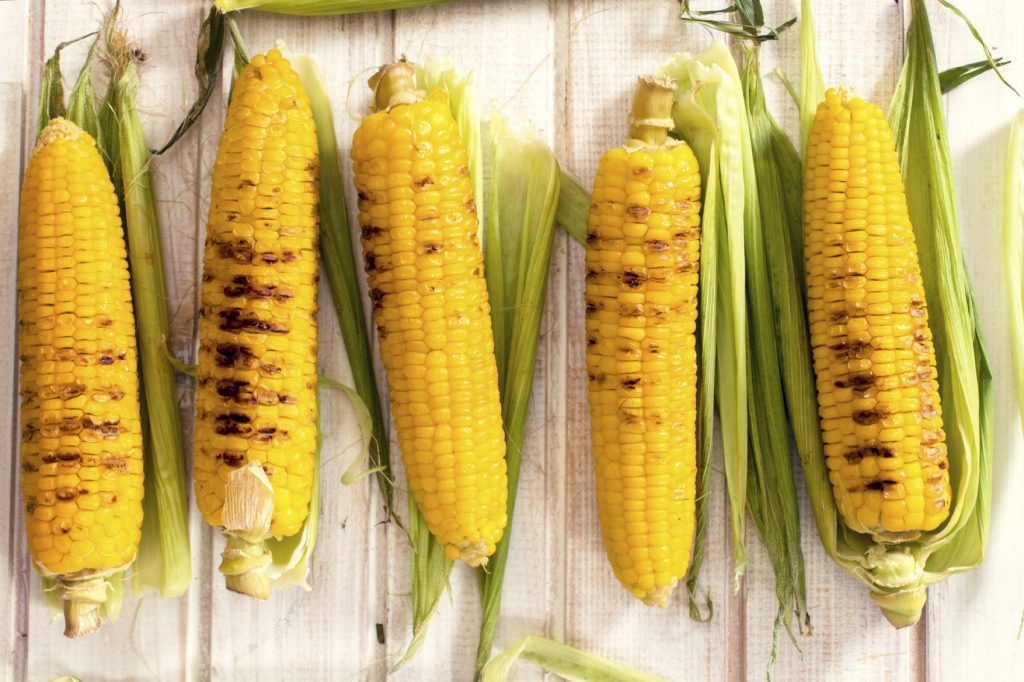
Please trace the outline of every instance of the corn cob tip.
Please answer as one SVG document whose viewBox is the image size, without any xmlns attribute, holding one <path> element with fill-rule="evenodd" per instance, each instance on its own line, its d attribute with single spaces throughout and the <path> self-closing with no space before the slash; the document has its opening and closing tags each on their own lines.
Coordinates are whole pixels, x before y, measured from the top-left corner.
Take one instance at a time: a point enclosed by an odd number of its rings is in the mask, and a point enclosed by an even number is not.
<svg viewBox="0 0 1024 682">
<path fill-rule="evenodd" d="M 674 121 L 672 117 L 672 109 L 674 101 L 675 83 L 672 79 L 664 77 L 642 76 L 638 78 L 631 109 L 628 137 L 630 141 L 635 141 L 645 145 L 659 146 L 665 144 L 668 139 L 668 131 L 674 127 Z"/>
<path fill-rule="evenodd" d="M 38 138 L 37 147 L 45 146 L 60 140 L 75 140 L 83 136 L 88 137 L 87 133 L 74 123 L 62 117 L 55 117 L 49 121 L 40 133 Z"/>
<path fill-rule="evenodd" d="M 489 545 L 483 538 L 472 542 L 461 542 L 457 544 L 449 544 L 445 546 L 445 551 L 446 557 L 452 560 L 461 560 L 473 567 L 487 566 L 489 556 L 494 553 L 495 545 Z"/>
<path fill-rule="evenodd" d="M 671 582 L 655 589 L 640 598 L 646 605 L 666 608 L 669 600 L 675 589 L 678 583 L 678 578 L 672 578 Z"/>
<path fill-rule="evenodd" d="M 81 637 L 97 630 L 101 624 L 99 610 L 107 598 L 107 584 L 104 576 L 91 575 L 81 579 L 63 578 L 59 579 L 57 588 L 59 596 L 63 602 L 65 625 L 64 635 L 69 638 Z"/>
<path fill-rule="evenodd" d="M 924 586 L 909 591 L 892 594 L 871 592 L 872 599 L 881 609 L 884 616 L 895 628 L 900 629 L 914 625 L 920 620 L 927 598 L 927 590 Z"/>
<path fill-rule="evenodd" d="M 413 104 L 425 99 L 425 91 L 415 88 L 415 65 L 407 60 L 404 54 L 398 62 L 384 65 L 369 79 L 368 84 L 375 94 L 371 109 L 375 112 L 387 111 L 394 107 L 405 104 Z"/>
</svg>

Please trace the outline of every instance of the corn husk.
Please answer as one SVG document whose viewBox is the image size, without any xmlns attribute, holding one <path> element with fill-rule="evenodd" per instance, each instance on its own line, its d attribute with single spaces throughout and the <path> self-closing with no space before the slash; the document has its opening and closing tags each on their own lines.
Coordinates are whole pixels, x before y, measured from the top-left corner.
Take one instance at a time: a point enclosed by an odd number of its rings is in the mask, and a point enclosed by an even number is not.
<svg viewBox="0 0 1024 682">
<path fill-rule="evenodd" d="M 139 552 L 133 572 L 133 587 L 137 593 L 153 587 L 164 597 L 182 595 L 191 583 L 191 569 L 184 450 L 174 368 L 167 359 L 166 345 L 170 336 L 170 320 L 158 216 L 149 165 L 150 156 L 136 107 L 139 81 L 128 38 L 117 25 L 116 7 L 108 19 L 106 44 L 103 53 L 111 68 L 112 108 L 116 123 L 124 205 L 124 218 L 137 330 L 144 421 L 145 485 L 143 529 Z"/>
<path fill-rule="evenodd" d="M 900 628 L 917 622 L 924 606 L 927 586 L 977 566 L 984 555 L 988 533 L 991 486 L 992 428 L 992 396 L 991 373 L 982 342 L 974 298 L 961 251 L 939 76 L 934 58 L 934 45 L 923 0 L 912 0 L 913 20 L 907 35 L 907 54 L 890 115 L 905 182 L 910 215 L 918 246 L 936 352 L 953 496 L 950 519 L 937 530 L 922 534 L 916 541 L 895 544 L 874 541 L 870 536 L 853 532 L 838 517 L 823 458 L 802 460 L 812 505 L 824 548 L 837 563 L 868 586 L 870 595 L 893 625 Z M 810 122 L 821 92 L 813 35 L 809 30 L 803 43 L 804 79 L 803 121 Z M 804 20 L 810 24 L 809 0 L 803 0 Z"/>
<path fill-rule="evenodd" d="M 450 0 L 215 0 L 214 5 L 222 13 L 248 9 L 265 12 L 306 16 L 317 16 L 358 13 L 410 8 L 442 3 Z"/>
<path fill-rule="evenodd" d="M 512 535 L 515 503 L 523 452 L 526 421 L 534 377 L 535 364 L 546 293 L 561 175 L 558 164 L 552 151 L 532 130 L 518 130 L 492 112 L 488 128 L 491 163 L 489 200 L 485 234 L 485 270 L 489 293 L 505 433 L 508 480 L 508 526 L 487 566 L 479 569 L 483 595 L 483 617 L 476 663 L 478 675 L 489 659 L 500 610 L 502 588 Z"/>
<path fill-rule="evenodd" d="M 371 469 L 379 473 L 377 481 L 389 511 L 392 504 L 393 488 L 390 470 L 388 436 L 375 375 L 362 293 L 359 287 L 358 273 L 349 224 L 333 117 L 328 96 L 316 65 L 309 56 L 300 56 L 292 59 L 293 66 L 297 71 L 310 98 L 317 131 L 320 160 L 320 249 L 323 268 L 331 291 L 352 376 L 355 392 L 349 394 L 360 414 L 360 422 L 369 421 L 370 429 L 364 428 L 364 445 Z"/>
<path fill-rule="evenodd" d="M 570 682 L 663 682 L 663 678 L 647 674 L 618 663 L 542 637 L 530 635 L 522 638 L 516 644 L 492 658 L 483 669 L 481 675 L 482 682 L 505 682 L 510 678 L 511 670 L 517 661 L 530 662 L 559 677 Z"/>
<path fill-rule="evenodd" d="M 1024 109 L 1015 118 L 1011 126 L 1006 168 L 1004 196 L 1003 237 L 1007 299 L 1009 307 L 1009 324 L 1011 335 L 1011 352 L 1013 360 L 1013 371 L 1022 424 L 1024 426 L 1024 295 L 1024 197 Z"/>
<path fill-rule="evenodd" d="M 790 400 L 781 374 L 808 354 L 801 281 L 803 274 L 800 257 L 788 247 L 793 231 L 799 231 L 802 208 L 802 169 L 796 149 L 767 110 L 759 67 L 759 46 L 746 46 L 743 79 L 751 139 L 752 159 L 758 190 L 758 220 L 749 221 L 747 230 L 749 312 L 754 390 L 751 403 L 751 484 L 748 488 L 748 507 L 766 547 L 775 574 L 778 605 L 769 669 L 774 663 L 778 636 L 783 627 L 793 640 L 792 620 L 795 614 L 799 632 L 810 629 L 795 478 L 789 440 L 787 406 Z M 799 451 L 814 452 L 803 434 L 794 437 Z M 801 429 L 817 430 L 817 422 L 799 425 Z M 813 393 L 801 397 L 813 404 Z M 820 435 L 814 432 L 814 443 L 820 443 Z"/>
<path fill-rule="evenodd" d="M 775 325 L 781 314 L 783 321 L 803 320 L 798 291 L 786 288 L 795 276 L 793 254 L 781 252 L 777 239 L 787 240 L 795 212 L 798 221 L 801 203 L 799 161 L 793 148 L 766 109 L 758 64 L 759 38 L 745 30 L 764 26 L 759 2 L 739 11 L 740 22 L 700 21 L 728 33 L 737 24 L 745 28 L 742 34 L 754 42 L 743 47 L 744 67 L 741 76 L 729 51 L 717 43 L 698 57 L 678 56 L 666 71 L 678 78 L 680 102 L 676 110 L 677 132 L 697 147 L 708 146 L 704 223 L 706 236 L 711 225 L 736 223 L 743 263 L 736 279 L 745 286 L 745 298 L 717 297 L 723 314 L 744 314 L 747 327 L 731 332 L 743 342 L 740 360 L 749 376 L 738 406 L 746 411 L 746 431 L 735 434 L 748 446 L 744 452 L 733 451 L 726 443 L 725 456 L 730 505 L 734 513 L 749 511 L 775 572 L 778 607 L 768 668 L 774 664 L 779 633 L 784 629 L 793 638 L 793 615 L 801 632 L 809 626 L 803 559 L 780 360 L 789 341 L 778 337 Z M 733 391 L 726 373 L 717 382 L 719 412 L 723 415 L 723 435 L 730 428 L 723 407 Z M 745 479 L 729 481 L 731 459 L 735 470 L 744 470 Z M 716 268 L 702 263 L 702 287 Z M 703 90 L 711 85 L 717 89 L 713 102 Z M 720 260 L 717 271 L 721 282 L 725 260 Z M 777 290 L 789 295 L 778 305 Z M 778 265 L 785 267 L 782 278 L 775 270 Z M 721 200 L 715 200 L 712 192 L 721 191 Z M 700 141 L 710 136 L 710 144 Z"/>
<path fill-rule="evenodd" d="M 700 315 L 703 382 L 713 385 L 721 426 L 733 545 L 733 559 L 736 590 L 746 565 L 747 553 L 744 544 L 746 495 L 748 472 L 748 407 L 749 378 L 744 230 L 747 219 L 754 216 L 748 190 L 754 188 L 745 182 L 745 160 L 749 154 L 749 138 L 739 77 L 730 53 L 723 43 L 716 43 L 700 55 L 675 55 L 662 71 L 677 82 L 677 101 L 673 110 L 677 133 L 692 146 L 700 164 L 703 190 Z M 714 371 L 708 372 L 712 356 L 714 360 Z"/>
</svg>

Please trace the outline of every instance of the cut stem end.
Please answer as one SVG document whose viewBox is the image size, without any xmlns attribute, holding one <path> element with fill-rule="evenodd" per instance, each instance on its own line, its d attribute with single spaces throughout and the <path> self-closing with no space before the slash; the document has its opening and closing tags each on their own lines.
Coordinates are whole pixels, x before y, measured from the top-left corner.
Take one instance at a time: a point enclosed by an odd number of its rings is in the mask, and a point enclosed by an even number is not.
<svg viewBox="0 0 1024 682">
<path fill-rule="evenodd" d="M 368 81 L 368 85 L 374 92 L 373 111 L 387 111 L 396 106 L 415 103 L 425 99 L 425 93 L 415 88 L 415 65 L 409 62 L 403 57 L 400 61 L 382 66 Z"/>
<path fill-rule="evenodd" d="M 83 579 L 62 578 L 58 579 L 58 593 L 63 602 L 65 625 L 64 635 L 69 638 L 75 638 L 86 635 L 97 630 L 101 626 L 100 608 L 107 600 L 107 583 L 103 576 L 92 576 Z"/>
<path fill-rule="evenodd" d="M 661 146 L 668 140 L 668 132 L 674 127 L 672 112 L 676 83 L 670 79 L 647 76 L 643 76 L 638 79 L 631 110 L 628 138 L 649 146 Z"/>
</svg>

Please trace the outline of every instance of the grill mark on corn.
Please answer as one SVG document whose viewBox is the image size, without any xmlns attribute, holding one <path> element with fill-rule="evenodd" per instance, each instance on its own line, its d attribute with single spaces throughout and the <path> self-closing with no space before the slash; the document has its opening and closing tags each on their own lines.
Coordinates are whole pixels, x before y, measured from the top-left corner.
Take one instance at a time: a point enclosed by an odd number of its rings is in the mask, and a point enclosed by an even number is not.
<svg viewBox="0 0 1024 682">
<path fill-rule="evenodd" d="M 931 531 L 945 520 L 951 497 L 931 334 L 927 326 L 927 311 L 912 227 L 908 221 L 897 158 L 883 113 L 877 108 L 831 90 L 817 110 L 808 145 L 804 205 L 808 304 L 819 403 L 830 480 L 841 515 L 848 526 L 861 533 Z M 879 475 L 876 461 L 900 460 L 902 469 L 887 469 Z M 863 216 L 870 213 L 872 222 L 885 230 L 864 230 Z M 869 158 L 864 144 L 853 139 L 878 141 Z M 897 179 L 892 183 L 874 184 L 881 177 Z"/>
</svg>

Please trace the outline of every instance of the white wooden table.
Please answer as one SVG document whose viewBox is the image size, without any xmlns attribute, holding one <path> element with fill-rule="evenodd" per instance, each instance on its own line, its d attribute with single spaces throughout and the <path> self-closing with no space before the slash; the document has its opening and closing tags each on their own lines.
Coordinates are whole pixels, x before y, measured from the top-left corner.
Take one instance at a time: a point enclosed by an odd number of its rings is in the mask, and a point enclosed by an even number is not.
<svg viewBox="0 0 1024 682">
<path fill-rule="evenodd" d="M 224 591 L 217 567 L 222 542 L 192 512 L 193 586 L 185 598 L 127 600 L 121 619 L 82 641 L 67 641 L 51 620 L 25 553 L 15 459 L 15 256 L 19 175 L 32 145 L 41 65 L 57 43 L 94 29 L 106 4 L 85 0 L 0 0 L 0 247 L 0 381 L 10 399 L 0 410 L 0 433 L 6 434 L 0 476 L 11 491 L 0 516 L 0 643 L 3 680 L 44 681 L 70 672 L 87 680 L 379 680 L 404 649 L 409 636 L 409 545 L 385 518 L 377 488 L 368 480 L 343 488 L 339 478 L 356 451 L 358 431 L 343 399 L 325 392 L 323 508 L 311 593 L 291 590 L 260 604 Z M 704 581 L 717 608 L 711 624 L 691 622 L 680 594 L 666 611 L 645 607 L 616 584 L 601 548 L 588 447 L 583 348 L 582 249 L 560 233 L 556 241 L 498 642 L 502 648 L 527 633 L 540 633 L 677 680 L 763 680 L 776 606 L 771 569 L 750 524 L 751 563 L 741 592 L 733 595 L 722 476 L 715 474 Z M 980 569 L 930 589 L 929 603 L 920 625 L 898 633 L 888 625 L 860 585 L 831 562 L 821 548 L 805 500 L 801 509 L 813 636 L 800 639 L 803 655 L 782 641 L 776 680 L 1024 680 L 1024 643 L 1016 639 L 1024 605 L 1024 553 L 1019 550 L 1024 509 L 1024 448 L 1012 390 L 1000 251 L 1003 164 L 1010 117 L 1023 102 L 988 75 L 948 97 L 947 109 L 965 246 L 996 374 L 995 490 L 990 554 Z M 363 85 L 369 69 L 405 52 L 414 61 L 436 53 L 477 71 L 480 95 L 514 119 L 533 122 L 548 139 L 566 168 L 589 185 L 601 151 L 620 142 L 634 76 L 655 69 L 674 51 L 700 51 L 712 37 L 707 30 L 679 26 L 673 0 L 470 0 L 422 10 L 314 19 L 245 15 L 240 23 L 251 52 L 266 50 L 279 37 L 294 51 L 314 54 L 329 84 L 343 156 L 370 92 Z M 224 113 L 224 88 L 218 88 L 200 125 L 154 165 L 174 314 L 174 351 L 184 359 L 194 358 L 196 294 L 211 168 Z M 907 9 L 891 0 L 816 1 L 819 50 L 827 83 L 850 85 L 866 97 L 887 105 L 899 71 Z M 207 9 L 207 1 L 125 0 L 129 29 L 146 54 L 140 107 L 151 144 L 165 139 L 195 96 L 192 70 L 196 30 Z M 395 680 L 470 680 L 479 622 L 479 603 L 474 574 L 459 565 L 451 580 L 458 607 L 444 599 L 421 652 Z M 987 39 L 1015 64 L 1006 71 L 1019 88 L 1024 86 L 1024 2 L 1020 0 L 960 0 Z M 932 15 L 941 67 L 977 60 L 980 53 L 963 26 L 933 2 Z M 325 375 L 346 378 L 347 366 L 332 306 L 323 298 L 320 359 Z M 799 76 L 798 32 L 762 50 L 766 70 L 779 64 L 792 79 Z M 796 128 L 796 110 L 774 78 L 767 77 L 770 106 L 792 134 Z M 793 16 L 798 0 L 765 2 L 773 21 Z M 85 49 L 67 51 L 64 73 L 76 73 Z M 181 381 L 182 413 L 192 413 L 189 383 Z M 515 679 L 537 679 L 542 675 L 524 666 Z M 377 643 L 377 623 L 382 624 L 387 643 Z"/>
</svg>

